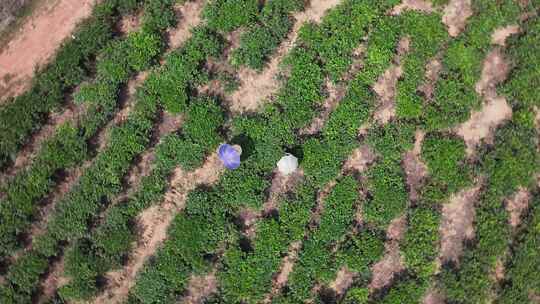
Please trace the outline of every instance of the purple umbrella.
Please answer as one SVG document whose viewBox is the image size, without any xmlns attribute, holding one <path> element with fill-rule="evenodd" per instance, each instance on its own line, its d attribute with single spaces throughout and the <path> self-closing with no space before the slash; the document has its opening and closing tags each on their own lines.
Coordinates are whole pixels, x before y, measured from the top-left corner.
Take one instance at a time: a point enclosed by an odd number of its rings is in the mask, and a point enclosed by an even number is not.
<svg viewBox="0 0 540 304">
<path fill-rule="evenodd" d="M 234 148 L 230 145 L 226 144 L 222 144 L 219 148 L 218 155 L 221 160 L 225 166 L 227 168 L 232 170 L 238 168 L 240 165 L 240 153 Z"/>
</svg>

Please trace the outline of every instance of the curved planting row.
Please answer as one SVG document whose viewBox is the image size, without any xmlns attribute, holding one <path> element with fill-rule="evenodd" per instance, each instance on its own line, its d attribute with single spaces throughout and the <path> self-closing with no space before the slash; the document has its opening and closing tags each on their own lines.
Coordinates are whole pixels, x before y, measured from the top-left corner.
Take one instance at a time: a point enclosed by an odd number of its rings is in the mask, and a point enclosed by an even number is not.
<svg viewBox="0 0 540 304">
<path fill-rule="evenodd" d="M 167 178 L 175 167 L 179 166 L 186 170 L 191 170 L 201 165 L 205 155 L 216 148 L 221 139 L 217 131 L 223 122 L 223 112 L 211 98 L 197 98 L 190 96 L 183 104 L 179 104 L 180 112 L 186 113 L 181 132 L 164 137 L 156 149 L 156 159 L 152 165 L 154 170 L 142 180 L 140 188 L 126 201 L 107 209 L 103 223 L 83 239 L 77 242 L 66 254 L 65 271 L 71 279 L 69 284 L 61 289 L 60 295 L 65 298 L 81 298 L 86 299 L 98 292 L 97 279 L 113 268 L 120 268 L 124 256 L 128 254 L 137 232 L 130 222 L 143 210 L 160 201 L 167 186 Z M 218 55 L 222 49 L 221 43 L 217 40 L 215 35 L 204 28 L 196 28 L 193 32 L 193 36 L 178 50 L 169 55 L 163 68 L 151 75 L 142 89 L 149 98 L 161 100 L 161 93 L 167 93 L 170 84 L 182 88 L 187 95 L 198 85 L 197 79 L 205 78 L 205 71 L 200 68 L 207 57 Z M 189 78 L 177 77 L 181 75 L 189 75 Z"/>
<path fill-rule="evenodd" d="M 182 129 L 182 136 L 175 135 L 167 138 L 157 149 L 165 154 L 152 165 L 158 168 L 142 181 L 142 188 L 127 201 L 109 210 L 102 225 L 92 232 L 91 236 L 79 242 L 67 253 L 66 266 L 66 273 L 73 281 L 59 291 L 62 298 L 88 298 L 100 290 L 97 283 L 112 268 L 119 268 L 124 258 L 132 248 L 131 240 L 135 238 L 138 231 L 131 223 L 141 211 L 160 201 L 168 184 L 163 178 L 167 177 L 174 168 L 179 166 L 185 169 L 194 169 L 202 160 L 202 156 L 215 147 L 218 134 L 212 135 L 213 130 L 222 124 L 217 116 L 215 121 L 205 121 L 214 110 L 210 102 L 191 96 L 196 84 L 207 77 L 204 71 L 199 69 L 194 60 L 200 56 L 200 50 L 204 50 L 209 55 L 219 54 L 224 48 L 217 41 L 221 39 L 220 34 L 212 33 L 204 26 L 195 31 L 193 36 L 181 50 L 168 58 L 169 63 L 153 77 L 149 78 L 150 85 L 161 93 L 158 97 L 168 111 L 175 112 L 186 110 L 187 119 Z M 216 6 L 225 5 L 218 1 L 207 5 L 203 12 L 206 17 L 207 26 L 220 31 L 225 31 L 245 25 L 249 20 L 227 20 L 225 25 L 215 20 L 221 18 L 211 14 L 217 11 Z M 226 9 L 237 12 L 240 8 L 233 6 Z M 204 123 L 211 123 L 206 128 Z"/>
<path fill-rule="evenodd" d="M 65 95 L 70 93 L 74 88 L 92 76 L 95 58 L 110 42 L 115 40 L 115 25 L 121 16 L 133 12 L 139 5 L 141 1 L 108 0 L 96 6 L 91 16 L 80 25 L 73 35 L 78 38 L 68 40 L 58 51 L 55 59 L 36 75 L 31 89 L 0 108 L 0 169 L 5 169 L 14 159 L 16 154 L 29 139 L 32 133 L 42 127 L 51 111 L 62 106 L 65 101 Z"/>
<path fill-rule="evenodd" d="M 318 301 L 335 301 L 337 297 L 343 296 L 344 290 L 355 285 L 345 300 L 354 303 L 367 301 L 369 293 L 365 287 L 370 276 L 370 266 L 382 256 L 382 231 L 395 217 L 404 211 L 407 203 L 407 196 L 400 164 L 401 153 L 410 146 L 409 141 L 414 135 L 414 130 L 405 123 L 392 124 L 384 126 L 373 126 L 367 140 L 379 157 L 376 163 L 366 173 L 367 181 L 362 183 L 367 197 L 363 199 L 361 212 L 364 223 L 356 223 L 357 227 L 350 226 L 351 234 L 335 234 L 335 252 L 326 251 L 322 248 L 333 248 L 326 246 L 309 246 L 300 252 L 299 259 L 291 276 L 291 280 L 287 286 L 287 292 L 279 301 L 294 303 L 313 296 L 310 289 L 319 285 Z M 349 93 L 331 116 L 329 121 L 323 132 L 329 142 L 340 141 L 348 137 L 350 141 L 356 138 L 356 132 L 373 114 L 366 116 L 368 110 L 374 111 L 377 97 L 371 89 L 377 79 L 390 64 L 400 35 L 404 36 L 411 35 L 405 29 L 415 32 L 411 39 L 414 51 L 424 51 L 429 55 L 437 50 L 437 39 L 441 38 L 442 28 L 436 23 L 424 28 L 425 22 L 433 22 L 436 18 L 410 13 L 405 16 L 387 19 L 380 22 L 373 33 L 368 36 L 367 48 L 363 68 L 357 77 L 352 81 Z M 351 125 L 344 128 L 334 123 L 346 121 L 344 116 L 353 113 L 362 114 L 363 119 L 351 120 Z M 355 130 L 348 135 L 338 137 L 336 133 L 325 133 L 333 127 L 337 130 Z M 349 276 L 353 282 L 339 281 L 343 280 L 343 276 Z M 363 107 L 356 104 L 358 99 L 366 103 Z M 422 28 L 429 29 L 430 33 L 422 33 Z M 317 230 L 312 238 L 318 241 Z M 323 211 L 323 218 L 326 212 L 331 214 L 334 210 Z M 402 39 L 399 44 L 401 48 L 404 41 L 410 41 Z M 421 26 L 413 27 L 415 21 Z M 409 26 L 401 28 L 401 23 Z M 351 213 L 349 221 L 354 218 Z M 310 240 L 307 245 L 314 243 Z"/>
<path fill-rule="evenodd" d="M 241 210 L 249 209 L 260 210 L 264 201 L 264 190 L 270 186 L 267 178 L 284 149 L 292 149 L 298 142 L 291 136 L 294 132 L 310 123 L 314 116 L 314 101 L 321 101 L 323 97 L 319 92 L 323 83 L 324 65 L 314 60 L 317 53 L 320 56 L 319 50 L 332 47 L 330 41 L 321 38 L 324 43 L 320 49 L 312 41 L 310 36 L 297 41 L 297 47 L 291 52 L 287 62 L 291 67 L 291 73 L 286 83 L 276 98 L 276 105 L 267 107 L 264 112 L 253 117 L 240 117 L 233 121 L 233 139 L 235 135 L 242 135 L 250 139 L 248 154 L 241 167 L 235 171 L 226 172 L 218 184 L 210 189 L 202 189 L 191 193 L 186 204 L 185 212 L 178 216 L 169 231 L 169 239 L 158 253 L 156 259 L 144 269 L 134 289 L 132 290 L 131 301 L 149 303 L 156 301 L 165 295 L 165 299 L 173 299 L 186 289 L 190 274 L 204 274 L 212 268 L 211 255 L 221 256 L 220 251 L 221 246 L 230 243 L 231 249 L 226 251 L 223 260 L 227 265 L 232 262 L 234 266 L 236 259 L 230 260 L 239 253 L 241 257 L 249 253 L 238 249 L 239 244 L 246 242 L 233 223 Z M 257 278 L 247 274 L 244 277 L 260 291 L 254 293 L 252 300 L 246 294 L 249 283 L 244 285 L 241 281 L 228 279 L 228 276 L 223 277 L 223 292 L 219 295 L 233 301 L 239 298 L 252 301 L 261 299 L 266 291 L 269 291 L 272 272 L 264 273 L 264 281 L 258 283 Z M 308 26 L 310 33 L 315 34 L 320 31 L 319 35 L 346 35 L 350 28 L 342 23 L 341 15 L 332 10 L 321 25 Z M 310 204 L 314 202 L 309 200 L 310 192 L 314 195 L 314 188 L 311 186 L 306 189 L 306 205 L 291 210 L 291 216 L 303 216 L 298 218 L 299 222 L 291 223 L 290 229 L 302 231 L 309 217 Z M 347 58 L 359 42 L 361 33 L 351 37 L 349 41 L 350 47 L 344 49 L 340 56 Z M 279 255 L 273 256 L 272 263 L 276 272 L 280 260 Z M 286 251 L 288 240 L 283 240 L 284 246 L 279 250 Z M 189 243 L 191 246 L 179 246 L 179 244 Z M 343 14 L 345 9 L 335 9 Z M 270 226 L 274 228 L 278 228 L 275 223 Z M 332 23 L 341 25 L 332 27 Z M 308 156 L 304 153 L 304 162 Z M 231 293 L 235 288 L 242 287 Z"/>
<path fill-rule="evenodd" d="M 49 259 L 57 255 L 65 243 L 81 237 L 86 230 L 89 222 L 112 196 L 120 190 L 122 177 L 136 155 L 143 151 L 150 139 L 151 131 L 159 109 L 156 98 L 149 94 L 139 93 L 132 112 L 124 123 L 114 128 L 111 133 L 111 140 L 103 152 L 98 155 L 93 163 L 84 173 L 77 184 L 57 205 L 48 223 L 45 233 L 34 239 L 32 249 L 24 254 L 8 271 L 6 277 L 9 284 L 1 286 L 3 302 L 25 302 L 36 290 L 40 275 L 47 271 Z M 88 114 L 81 123 L 81 128 L 77 131 L 72 127 L 68 126 L 77 135 L 76 139 L 82 146 L 113 113 L 119 88 L 135 71 L 145 69 L 153 62 L 163 49 L 160 35 L 173 21 L 172 1 L 148 1 L 142 31 L 131 34 L 123 41 L 116 42 L 108 46 L 98 65 L 98 76 L 95 82 L 88 85 L 81 89 L 79 98 L 91 105 Z M 11 241 L 12 247 L 17 246 L 13 233 L 28 225 L 36 206 L 31 205 L 26 214 L 21 214 L 19 225 L 4 226 L 11 232 L 4 234 Z M 59 145 L 58 156 L 69 152 L 69 146 Z"/>
<path fill-rule="evenodd" d="M 472 167 L 475 163 L 467 163 L 464 142 L 445 130 L 429 132 L 422 147 L 422 157 L 426 162 L 429 175 L 427 183 L 421 188 L 421 196 L 416 206 L 408 212 L 408 226 L 403 247 L 403 253 L 409 275 L 396 284 L 382 299 L 381 303 L 399 303 L 405 299 L 412 301 L 420 301 L 432 284 L 434 294 L 437 298 L 438 289 L 442 289 L 442 296 L 447 295 L 450 300 L 462 303 L 475 303 L 487 297 L 481 290 L 487 291 L 489 284 L 482 288 L 474 287 L 473 281 L 485 280 L 478 274 L 466 272 L 456 277 L 456 270 L 448 260 L 440 260 L 442 254 L 437 251 L 442 249 L 439 228 L 441 220 L 441 202 L 450 198 L 475 194 L 474 188 L 464 190 L 472 184 L 474 175 L 488 176 L 488 182 L 483 185 L 487 189 L 478 205 L 483 206 L 488 205 L 484 200 L 493 187 L 500 188 L 489 182 L 489 177 L 493 172 L 482 170 L 473 173 Z M 443 57 L 443 68 L 440 79 L 435 90 L 435 98 L 440 114 L 449 115 L 449 110 L 458 108 L 451 103 L 478 99 L 474 90 L 482 68 L 483 59 L 482 54 L 486 55 L 489 48 L 491 36 L 484 34 L 493 32 L 496 28 L 516 22 L 520 9 L 518 5 L 510 1 L 495 5 L 491 2 L 473 1 L 473 9 L 479 13 L 471 17 L 464 33 L 456 40 L 450 41 Z M 444 119 L 445 123 L 435 128 L 446 128 L 467 118 L 465 110 L 470 108 L 459 105 L 460 110 L 464 111 L 463 118 L 453 115 Z M 519 144 L 515 148 L 524 153 L 523 164 L 535 158 L 526 147 Z M 439 278 L 439 263 L 443 263 L 442 275 L 442 287 L 433 283 L 433 278 Z M 427 130 L 435 127 L 434 120 L 430 122 L 432 114 L 428 111 L 425 117 Z M 470 91 L 471 98 L 465 99 L 457 97 L 449 98 L 449 94 L 461 93 Z M 482 217 L 482 207 L 477 212 L 477 223 L 482 226 L 484 221 L 494 223 Z M 503 159 L 496 157 L 497 166 L 505 166 L 506 160 L 518 166 L 514 161 L 509 161 L 509 155 Z M 505 150 L 501 142 L 495 141 L 494 149 Z M 477 239 L 488 240 L 478 229 Z M 506 223 L 501 219 L 497 224 L 499 228 L 505 227 Z M 485 157 L 481 156 L 480 167 L 484 167 Z M 494 204 L 502 207 L 502 201 L 496 199 Z M 499 231 L 497 237 L 505 238 L 504 234 Z M 510 128 L 506 125 L 498 134 Z M 445 203 L 444 208 L 450 208 L 450 203 Z M 446 85 L 454 85 L 451 91 Z M 463 242 L 459 239 L 453 242 Z M 470 57 L 463 56 L 470 53 Z M 456 82 L 457 77 L 462 80 Z"/>
<path fill-rule="evenodd" d="M 119 97 L 120 88 L 128 81 L 129 77 L 153 64 L 162 52 L 164 47 L 161 36 L 166 28 L 172 25 L 173 19 L 172 2 L 154 1 L 147 1 L 143 25 L 141 31 L 132 33 L 124 39 L 115 41 L 106 46 L 98 59 L 96 77 L 95 81 L 84 85 L 75 97 L 79 102 L 87 104 L 87 113 L 75 124 L 67 123 L 59 128 L 57 133 L 45 142 L 42 149 L 33 164 L 14 178 L 2 189 L 6 194 L 0 206 L 0 216 L 2 220 L 0 226 L 1 259 L 5 259 L 16 250 L 20 248 L 21 244 L 18 239 L 27 229 L 40 208 L 39 200 L 46 196 L 58 182 L 57 174 L 76 166 L 91 156 L 92 148 L 90 143 L 104 124 L 112 118 L 116 110 Z M 163 16 L 170 16 L 164 20 Z"/>
<path fill-rule="evenodd" d="M 540 82 L 540 74 L 538 70 L 525 68 L 526 63 L 538 56 L 536 51 L 539 40 L 539 19 L 536 17 L 524 23 L 521 36 L 511 40 L 508 53 L 518 66 L 511 74 L 508 82 L 504 84 L 501 91 L 507 97 L 513 111 L 512 120 L 497 130 L 492 148 L 488 147 L 483 149 L 480 158 L 479 170 L 486 178 L 485 189 L 476 212 L 476 242 L 466 251 L 459 267 L 451 267 L 444 269 L 441 275 L 441 284 L 449 299 L 461 303 L 472 303 L 492 296 L 497 280 L 491 274 L 494 270 L 499 259 L 503 257 L 513 236 L 508 213 L 505 207 L 505 200 L 521 188 L 536 189 L 536 177 L 539 167 L 538 140 L 538 132 L 535 127 L 534 107 L 538 106 L 535 94 L 528 87 L 524 88 L 522 82 L 525 78 L 529 83 Z M 515 303 L 521 302 L 517 299 L 525 296 L 525 291 L 516 291 Z M 526 228 L 534 232 L 534 225 Z"/>
</svg>

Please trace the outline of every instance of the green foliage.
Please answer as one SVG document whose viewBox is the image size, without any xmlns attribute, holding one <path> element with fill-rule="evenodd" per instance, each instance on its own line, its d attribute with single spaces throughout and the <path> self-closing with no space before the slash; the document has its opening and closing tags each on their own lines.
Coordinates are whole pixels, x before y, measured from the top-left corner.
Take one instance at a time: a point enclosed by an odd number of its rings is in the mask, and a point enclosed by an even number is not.
<svg viewBox="0 0 540 304">
<path fill-rule="evenodd" d="M 404 173 L 399 163 L 391 160 L 382 160 L 373 166 L 367 173 L 369 178 L 368 183 L 368 190 L 371 198 L 365 202 L 364 209 L 364 214 L 366 221 L 382 228 L 386 227 L 391 221 L 405 210 L 408 202 L 408 195 L 405 188 Z"/>
<path fill-rule="evenodd" d="M 286 36 L 292 26 L 290 15 L 294 12 L 301 9 L 304 5 L 303 1 L 297 0 L 272 0 L 265 3 L 258 20 L 257 24 L 253 25 L 247 32 L 243 33 L 240 39 L 240 45 L 233 53 L 232 61 L 233 65 L 246 65 L 254 69 L 261 70 L 268 58 Z"/>
<path fill-rule="evenodd" d="M 404 254 L 406 264 L 408 269 L 414 272 L 414 274 L 421 278 L 427 278 L 434 274 L 436 268 L 435 259 L 438 253 L 437 250 L 439 241 L 438 232 L 440 216 L 438 212 L 428 208 L 419 207 L 409 211 L 408 216 L 408 225 L 404 242 L 402 246 L 402 251 Z"/>
<path fill-rule="evenodd" d="M 229 32 L 243 26 L 247 26 L 254 22 L 259 12 L 259 2 L 256 0 L 213 0 L 208 4 L 207 4 L 204 10 L 204 16 L 210 28 L 224 32 Z"/>
<path fill-rule="evenodd" d="M 502 290 L 499 291 L 499 297 L 494 303 L 507 304 L 527 303 L 530 299 L 531 294 L 540 294 L 540 282 L 536 279 L 540 270 L 540 252 L 537 250 L 540 246 L 540 211 L 538 197 L 531 203 L 532 209 L 523 227 L 526 227 L 517 239 L 515 245 L 512 249 L 513 254 L 509 260 L 509 264 L 505 268 L 505 280 Z"/>
<path fill-rule="evenodd" d="M 442 198 L 434 195 L 434 188 L 441 192 L 445 196 L 449 195 L 471 183 L 470 176 L 470 170 L 466 163 L 465 145 L 462 139 L 455 138 L 436 133 L 429 133 L 423 141 L 422 150 L 422 157 L 427 166 L 430 178 L 429 186 L 424 191 L 424 198 L 429 201 L 435 201 Z"/>
<path fill-rule="evenodd" d="M 289 278 L 288 285 L 290 292 L 287 296 L 293 300 L 298 302 L 306 299 L 309 295 L 310 290 L 314 283 L 321 280 L 327 281 L 337 269 L 328 269 L 332 254 L 330 250 L 344 235 L 351 225 L 354 218 L 355 208 L 358 198 L 357 182 L 352 177 L 348 176 L 337 182 L 324 202 L 324 210 L 321 216 L 318 228 L 305 240 L 297 262 L 294 269 Z"/>
<path fill-rule="evenodd" d="M 67 40 L 58 51 L 55 59 L 38 72 L 29 91 L 11 100 L 0 109 L 0 169 L 13 162 L 16 154 L 28 140 L 30 134 L 41 127 L 46 122 L 47 114 L 62 105 L 64 101 L 64 95 L 68 93 L 85 79 L 91 76 L 91 67 L 95 57 L 113 38 L 114 24 L 119 17 L 115 11 L 117 1 L 105 1 L 101 4 L 96 6 L 91 17 L 81 24 L 74 33 L 75 39 Z"/>
</svg>

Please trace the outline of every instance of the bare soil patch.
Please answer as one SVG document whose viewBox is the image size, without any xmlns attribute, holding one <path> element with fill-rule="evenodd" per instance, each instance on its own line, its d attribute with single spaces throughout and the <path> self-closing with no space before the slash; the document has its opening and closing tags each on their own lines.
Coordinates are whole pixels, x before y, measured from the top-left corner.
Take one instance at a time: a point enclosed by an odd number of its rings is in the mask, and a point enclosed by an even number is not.
<svg viewBox="0 0 540 304">
<path fill-rule="evenodd" d="M 503 46 L 503 48 L 506 44 L 506 39 L 510 36 L 516 34 L 520 32 L 520 27 L 517 25 L 511 25 L 496 29 L 492 34 L 491 39 L 492 37 L 491 43 L 495 45 Z"/>
<path fill-rule="evenodd" d="M 433 4 L 429 1 L 419 0 L 404 0 L 399 4 L 392 9 L 391 14 L 394 15 L 399 15 L 403 12 L 409 10 L 418 11 L 426 13 L 430 13 L 434 12 Z"/>
<path fill-rule="evenodd" d="M 342 267 L 338 272 L 335 280 L 330 284 L 330 288 L 334 290 L 339 299 L 349 288 L 353 283 L 356 276 L 356 273 L 351 271 L 345 267 Z"/>
<path fill-rule="evenodd" d="M 439 232 L 441 236 L 441 246 L 439 258 L 442 263 L 452 261 L 459 264 L 459 258 L 463 250 L 463 241 L 473 239 L 475 234 L 474 227 L 474 222 L 475 212 L 474 205 L 478 197 L 480 190 L 480 186 L 478 185 L 471 188 L 463 190 L 456 194 L 452 195 L 448 203 L 443 205 L 442 216 Z"/>
<path fill-rule="evenodd" d="M 168 32 L 169 44 L 169 49 L 173 50 L 181 46 L 191 35 L 191 29 L 195 27 L 201 23 L 201 15 L 204 5 L 206 1 L 199 0 L 197 1 L 188 1 L 184 3 L 175 6 L 175 10 L 177 13 L 179 22 L 177 27 L 169 30 Z"/>
<path fill-rule="evenodd" d="M 0 92 L 4 101 L 8 97 L 18 95 L 28 88 L 35 69 L 45 65 L 53 56 L 63 41 L 70 36 L 75 29 L 77 24 L 90 15 L 94 6 L 99 0 L 83 0 L 74 2 L 69 0 L 58 0 L 36 13 L 25 21 L 17 35 L 2 48 L 0 54 Z"/>
<path fill-rule="evenodd" d="M 144 265 L 147 260 L 156 252 L 166 238 L 168 229 L 174 218 L 185 206 L 188 192 L 192 190 L 198 185 L 204 184 L 211 185 L 217 181 L 224 168 L 216 153 L 212 153 L 207 159 L 202 167 L 192 172 L 185 172 L 179 168 L 175 172 L 171 181 L 170 188 L 165 195 L 164 202 L 160 205 L 156 205 L 144 211 L 139 215 L 138 220 L 140 231 L 140 235 L 139 240 L 136 245 L 129 258 L 127 265 L 123 269 L 107 273 L 108 283 L 103 293 L 92 302 L 95 303 L 119 303 L 126 299 L 130 289 L 135 283 L 137 275 Z"/>
<path fill-rule="evenodd" d="M 189 282 L 187 289 L 187 294 L 180 303 L 185 304 L 201 304 L 204 300 L 217 291 L 217 286 L 216 269 L 209 274 L 202 276 L 192 276 Z"/>
<path fill-rule="evenodd" d="M 451 0 L 448 4 L 444 9 L 444 14 L 442 18 L 442 22 L 448 27 L 448 32 L 450 36 L 455 37 L 457 36 L 465 29 L 467 20 L 473 13 L 471 5 L 471 0 Z"/>
<path fill-rule="evenodd" d="M 358 148 L 354 150 L 344 164 L 343 169 L 344 172 L 351 172 L 362 173 L 375 161 L 377 156 L 371 149 L 368 145 L 363 145 Z"/>
<path fill-rule="evenodd" d="M 478 111 L 474 111 L 469 119 L 457 128 L 457 133 L 464 138 L 467 146 L 467 154 L 472 155 L 476 147 L 482 139 L 487 139 L 488 143 L 492 142 L 493 133 L 497 126 L 501 124 L 506 120 L 510 119 L 512 115 L 512 110 L 504 97 L 497 97 L 496 86 L 505 80 L 509 71 L 509 66 L 499 48 L 494 48 L 486 57 L 484 61 L 481 78 L 476 85 L 475 89 L 478 94 L 484 98 L 484 106 Z"/>
<path fill-rule="evenodd" d="M 298 35 L 298 31 L 305 22 L 319 22 L 325 14 L 327 10 L 339 4 L 340 0 L 313 0 L 305 10 L 299 13 L 294 16 L 295 22 L 292 30 L 285 41 L 283 41 L 264 70 L 260 72 L 247 68 L 243 67 L 239 69 L 238 74 L 240 85 L 239 89 L 230 96 L 230 110 L 237 113 L 251 112 L 256 111 L 272 94 L 278 90 L 280 84 L 277 78 L 280 63 L 283 59 L 293 47 Z"/>
<path fill-rule="evenodd" d="M 441 292 L 433 288 L 430 288 L 425 295 L 422 301 L 422 304 L 445 304 L 445 300 L 443 294 L 442 296 Z"/>
<path fill-rule="evenodd" d="M 4 173 L 0 175 L 0 184 L 5 183 L 7 179 L 19 174 L 21 170 L 29 165 L 35 158 L 46 140 L 53 136 L 59 127 L 64 124 L 70 122 L 75 122 L 86 113 L 86 106 L 82 104 L 76 104 L 71 101 L 61 110 L 63 111 L 51 113 L 47 122 L 36 134 L 31 137 L 29 142 L 20 150 L 12 166 L 7 169 Z"/>
<path fill-rule="evenodd" d="M 303 170 L 301 168 L 293 173 L 288 175 L 284 175 L 275 170 L 267 201 L 263 204 L 263 213 L 267 214 L 279 208 L 279 199 L 283 194 L 293 190 L 302 180 L 304 176 Z"/>
<path fill-rule="evenodd" d="M 414 148 L 410 151 L 406 152 L 403 157 L 402 163 L 406 176 L 406 182 L 408 186 L 409 192 L 409 199 L 414 202 L 418 200 L 419 196 L 419 191 L 424 183 L 425 179 L 428 174 L 428 171 L 426 166 L 421 159 L 421 147 L 425 134 L 422 130 L 417 130 L 415 136 L 415 141 Z"/>
<path fill-rule="evenodd" d="M 142 18 L 143 14 L 142 10 L 134 14 L 124 16 L 119 20 L 117 25 L 118 31 L 120 34 L 125 35 L 136 31 L 141 27 L 142 23 Z"/>
<path fill-rule="evenodd" d="M 531 198 L 531 194 L 527 189 L 520 187 L 518 191 L 510 198 L 505 201 L 505 205 L 506 209 L 509 214 L 509 222 L 512 228 L 516 229 L 521 222 L 522 216 L 527 209 L 529 205 Z"/>
<path fill-rule="evenodd" d="M 318 116 L 313 119 L 310 125 L 300 130 L 299 133 L 301 135 L 312 135 L 320 132 L 324 126 L 325 123 L 328 119 L 339 103 L 345 95 L 346 91 L 346 88 L 340 85 L 336 85 L 329 80 L 326 80 L 326 89 L 328 93 L 328 96 L 323 103 L 322 108 Z"/>
<path fill-rule="evenodd" d="M 390 285 L 397 274 L 405 270 L 405 266 L 403 258 L 400 253 L 399 244 L 403 239 L 407 227 L 407 223 L 405 215 L 401 215 L 393 220 L 387 229 L 387 241 L 385 244 L 385 253 L 382 259 L 372 266 L 372 273 L 373 275 L 368 287 L 372 293 L 385 287 Z"/>
</svg>

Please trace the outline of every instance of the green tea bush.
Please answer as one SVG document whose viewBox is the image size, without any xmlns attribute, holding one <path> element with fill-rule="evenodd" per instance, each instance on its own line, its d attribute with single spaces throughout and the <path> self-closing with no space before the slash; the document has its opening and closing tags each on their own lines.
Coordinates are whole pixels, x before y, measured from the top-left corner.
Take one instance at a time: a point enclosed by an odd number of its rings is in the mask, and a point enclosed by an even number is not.
<svg viewBox="0 0 540 304">
<path fill-rule="evenodd" d="M 266 3 L 259 16 L 257 23 L 250 28 L 250 29 L 241 35 L 239 47 L 233 53 L 232 61 L 233 65 L 246 65 L 254 69 L 261 70 L 268 58 L 286 36 L 292 27 L 291 14 L 303 8 L 304 2 L 300 0 L 271 0 Z"/>
<path fill-rule="evenodd" d="M 30 90 L 10 101 L 0 109 L 0 168 L 4 168 L 14 160 L 16 154 L 28 140 L 33 132 L 41 128 L 50 112 L 61 107 L 67 94 L 84 80 L 90 77 L 92 73 L 92 68 L 96 55 L 107 45 L 114 40 L 114 24 L 122 15 L 118 13 L 119 3 L 111 0 L 103 2 L 95 7 L 91 17 L 84 21 L 75 31 L 75 39 L 67 40 L 59 49 L 54 60 L 37 73 Z M 123 10 L 121 14 L 128 14 L 134 10 L 131 6 L 128 10 Z"/>
<path fill-rule="evenodd" d="M 540 283 L 537 279 L 538 272 L 540 271 L 540 254 L 538 250 L 540 243 L 540 211 L 538 197 L 531 202 L 531 209 L 528 216 L 523 225 L 524 229 L 517 238 L 512 250 L 512 255 L 506 268 L 504 280 L 498 294 L 498 298 L 496 298 L 495 303 L 508 304 L 527 303 L 530 299 L 531 294 L 540 294 Z"/>
<path fill-rule="evenodd" d="M 210 29 L 218 30 L 224 32 L 230 32 L 240 27 L 251 25 L 256 19 L 259 12 L 259 1 L 255 0 L 211 0 L 204 9 L 204 16 Z"/>
</svg>

